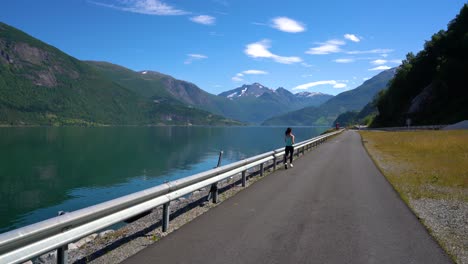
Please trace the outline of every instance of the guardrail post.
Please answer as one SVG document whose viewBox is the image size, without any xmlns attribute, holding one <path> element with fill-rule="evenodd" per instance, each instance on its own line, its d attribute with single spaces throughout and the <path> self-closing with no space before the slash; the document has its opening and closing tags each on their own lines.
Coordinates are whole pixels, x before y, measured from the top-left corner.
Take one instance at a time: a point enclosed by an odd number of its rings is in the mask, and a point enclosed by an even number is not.
<svg viewBox="0 0 468 264">
<path fill-rule="evenodd" d="M 245 187 L 246 185 L 246 171 L 244 171 L 246 170 L 242 171 L 242 187 Z"/>
<path fill-rule="evenodd" d="M 263 176 L 264 174 L 264 163 L 261 163 L 260 166 L 260 176 Z"/>
<path fill-rule="evenodd" d="M 209 199 L 212 198 L 212 202 L 215 203 L 219 202 L 218 201 L 218 189 L 217 184 L 219 183 L 213 183 L 211 186 L 209 194 L 207 198 L 207 200 L 211 200 Z M 217 166 L 215 167 L 220 167 L 222 159 L 223 153 L 223 151 L 220 151 Z"/>
<path fill-rule="evenodd" d="M 68 245 L 65 245 L 57 249 L 57 264 L 64 264 L 68 263 Z"/>
<path fill-rule="evenodd" d="M 163 209 L 162 226 L 162 230 L 163 232 L 167 232 L 169 225 L 170 207 L 170 202 L 163 204 Z"/>
<path fill-rule="evenodd" d="M 275 154 L 277 153 L 274 153 L 273 156 L 274 156 L 273 159 L 273 171 L 277 170 L 276 169 L 277 162 L 277 158 Z"/>
<path fill-rule="evenodd" d="M 57 257 L 56 255 L 57 260 L 57 264 L 64 264 L 68 263 L 68 244 L 67 244 L 63 246 L 58 248 L 57 251 Z M 59 211 L 57 215 L 59 216 L 62 215 L 66 214 L 68 212 L 60 211 Z"/>
<path fill-rule="evenodd" d="M 218 199 L 218 188 L 217 184 L 218 184 L 217 182 L 212 184 L 208 195 L 207 197 L 207 201 L 209 201 L 211 198 L 213 203 L 217 203 Z"/>
</svg>

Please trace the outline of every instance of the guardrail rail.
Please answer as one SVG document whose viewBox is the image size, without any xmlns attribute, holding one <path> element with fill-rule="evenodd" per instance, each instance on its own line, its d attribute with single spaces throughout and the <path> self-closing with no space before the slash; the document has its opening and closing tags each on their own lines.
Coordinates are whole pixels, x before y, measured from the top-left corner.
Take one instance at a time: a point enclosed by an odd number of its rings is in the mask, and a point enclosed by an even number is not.
<svg viewBox="0 0 468 264">
<path fill-rule="evenodd" d="M 237 174 L 242 173 L 242 187 L 246 186 L 247 170 L 256 166 L 260 166 L 259 174 L 263 175 L 266 164 L 270 163 L 274 171 L 277 165 L 283 161 L 279 158 L 284 156 L 284 147 L 274 150 L 233 163 L 170 182 L 92 206 L 55 217 L 1 234 L 0 235 L 0 264 L 13 263 L 22 263 L 48 252 L 57 250 L 57 263 L 67 263 L 68 259 L 67 252 L 69 244 L 86 236 L 104 229 L 110 226 L 149 211 L 159 206 L 163 206 L 162 231 L 167 231 L 169 223 L 170 202 L 201 189 L 224 180 Z M 294 155 L 296 156 L 322 143 L 332 136 L 341 133 L 344 129 L 336 131 L 294 144 Z"/>
</svg>

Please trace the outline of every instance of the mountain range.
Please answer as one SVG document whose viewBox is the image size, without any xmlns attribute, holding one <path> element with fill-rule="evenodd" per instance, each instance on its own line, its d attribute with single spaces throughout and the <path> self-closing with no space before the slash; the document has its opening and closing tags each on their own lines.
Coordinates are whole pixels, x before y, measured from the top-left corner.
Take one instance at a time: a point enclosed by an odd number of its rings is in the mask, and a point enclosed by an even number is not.
<svg viewBox="0 0 468 264">
<path fill-rule="evenodd" d="M 305 106 L 318 105 L 334 96 L 323 94 L 307 94 L 295 95 L 283 88 L 279 88 L 275 90 L 270 89 L 258 83 L 247 85 L 216 95 L 211 94 L 203 90 L 194 84 L 186 81 L 176 79 L 168 75 L 153 71 L 148 70 L 136 72 L 118 65 L 102 62 L 86 61 L 96 70 L 114 82 L 146 98 L 159 101 L 175 100 L 191 107 L 204 110 L 236 120 L 248 123 L 259 123 L 270 117 L 280 114 L 299 109 Z M 244 96 L 237 98 L 225 96 L 244 89 L 247 91 Z"/>
<path fill-rule="evenodd" d="M 327 101 L 318 107 L 308 107 L 269 119 L 264 122 L 263 125 L 331 125 L 339 115 L 347 111 L 356 111 L 360 110 L 368 103 L 369 103 L 378 92 L 386 88 L 389 82 L 395 74 L 397 68 L 391 68 L 393 69 L 386 70 L 371 78 L 355 89 L 341 93 Z"/>
<path fill-rule="evenodd" d="M 243 86 L 227 91 L 223 92 L 217 95 L 230 99 L 238 101 L 247 98 L 253 98 L 253 97 L 262 99 L 261 96 L 264 96 L 268 98 L 275 98 L 276 96 L 276 101 L 280 101 L 284 102 L 288 104 L 294 104 L 293 108 L 301 108 L 307 106 L 317 106 L 325 102 L 334 96 L 318 92 L 302 92 L 294 94 L 290 92 L 282 87 L 275 89 L 277 90 L 266 87 L 259 83 L 254 83 L 250 85 L 244 84 Z"/>
<path fill-rule="evenodd" d="M 333 97 L 332 95 L 317 93 L 306 93 L 294 94 L 281 87 L 275 90 L 264 86 L 258 83 L 254 83 L 250 85 L 245 85 L 219 94 L 218 96 L 228 99 L 232 102 L 237 105 L 238 109 L 242 109 L 245 116 L 242 120 L 247 120 L 254 123 L 260 123 L 268 118 L 303 108 L 309 106 L 317 106 Z M 227 115 L 229 117 L 235 118 L 236 117 Z"/>
<path fill-rule="evenodd" d="M 36 39 L 19 30 L 0 22 L 0 124 L 7 125 L 158 125 L 162 124 L 179 125 L 195 124 L 206 125 L 217 125 L 240 124 L 236 122 L 200 109 L 194 109 L 173 98 L 161 87 L 150 86 L 158 91 L 158 95 L 161 100 L 151 100 L 132 89 L 139 85 L 132 87 L 120 84 L 107 77 L 94 66 L 88 63 L 76 59 L 51 46 Z M 142 87 L 141 91 L 146 89 Z"/>
<path fill-rule="evenodd" d="M 386 71 L 367 81 L 356 89 L 335 96 L 319 93 L 303 92 L 294 94 L 283 88 L 271 89 L 259 83 L 248 84 L 216 95 L 208 93 L 192 83 L 176 79 L 169 75 L 150 70 L 134 71 L 121 66 L 106 62 L 90 61 L 81 61 L 4 23 L 0 23 L 0 125 L 144 125 L 238 125 L 242 124 L 291 125 L 330 125 L 339 113 L 360 108 L 370 101 L 379 90 L 385 87 L 388 81 L 394 75 L 394 70 Z"/>
</svg>

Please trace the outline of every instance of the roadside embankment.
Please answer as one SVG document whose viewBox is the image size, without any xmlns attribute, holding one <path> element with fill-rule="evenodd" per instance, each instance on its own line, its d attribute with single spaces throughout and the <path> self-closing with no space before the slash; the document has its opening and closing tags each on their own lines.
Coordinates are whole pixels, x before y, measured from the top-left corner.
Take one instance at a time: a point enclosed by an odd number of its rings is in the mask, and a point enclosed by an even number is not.
<svg viewBox="0 0 468 264">
<path fill-rule="evenodd" d="M 360 131 L 364 145 L 375 162 L 390 183 L 435 238 L 452 258 L 459 263 L 468 263 L 468 130 L 455 130 L 451 131 L 424 131 L 398 132 Z"/>
</svg>

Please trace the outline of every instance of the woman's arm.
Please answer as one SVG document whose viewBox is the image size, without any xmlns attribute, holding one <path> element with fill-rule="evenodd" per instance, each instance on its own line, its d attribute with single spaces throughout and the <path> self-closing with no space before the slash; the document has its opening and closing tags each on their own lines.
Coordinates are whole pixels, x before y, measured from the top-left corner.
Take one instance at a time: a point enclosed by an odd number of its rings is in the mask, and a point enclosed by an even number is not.
<svg viewBox="0 0 468 264">
<path fill-rule="evenodd" d="M 292 144 L 295 144 L 295 137 L 292 133 L 291 135 L 292 139 Z"/>
</svg>

